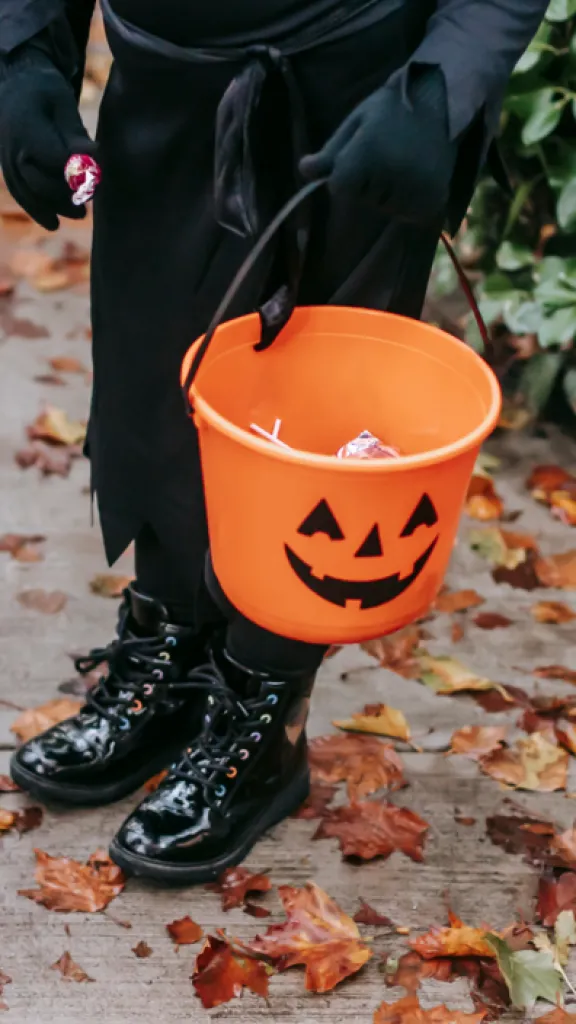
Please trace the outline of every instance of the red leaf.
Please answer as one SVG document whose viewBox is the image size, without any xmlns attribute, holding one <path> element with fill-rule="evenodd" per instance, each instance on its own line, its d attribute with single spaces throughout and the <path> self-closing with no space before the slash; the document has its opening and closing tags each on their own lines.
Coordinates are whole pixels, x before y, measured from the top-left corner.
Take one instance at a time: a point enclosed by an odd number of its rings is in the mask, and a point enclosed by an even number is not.
<svg viewBox="0 0 576 1024">
<path fill-rule="evenodd" d="M 264 875 L 253 874 L 243 867 L 227 868 L 217 881 L 206 885 L 206 889 L 222 895 L 222 909 L 226 911 L 241 906 L 246 900 L 248 894 L 257 892 L 262 893 L 270 891 L 272 886 L 269 878 Z"/>
<path fill-rule="evenodd" d="M 402 760 L 393 747 L 370 735 L 346 734 L 318 737 L 310 741 L 309 757 L 313 780 L 326 782 L 330 784 L 346 780 L 348 784 L 348 793 L 351 800 L 357 800 L 385 787 L 395 791 L 405 785 Z"/>
<path fill-rule="evenodd" d="M 193 944 L 199 941 L 203 936 L 203 929 L 187 915 L 184 918 L 176 920 L 165 926 L 168 932 L 173 941 L 176 945 L 184 945 Z"/>
<path fill-rule="evenodd" d="M 540 678 L 559 680 L 576 685 L 576 671 L 560 665 L 550 665 L 541 667 L 535 669 L 533 674 Z"/>
<path fill-rule="evenodd" d="M 148 958 L 153 952 L 152 948 L 143 940 L 140 940 L 135 947 L 132 948 L 132 952 L 134 953 L 137 958 Z"/>
<path fill-rule="evenodd" d="M 374 1024 L 479 1024 L 485 1018 L 487 1010 L 471 1014 L 456 1010 L 450 1010 L 444 1005 L 439 1005 L 427 1010 L 421 1007 L 417 996 L 409 995 L 392 1004 L 383 1003 L 374 1013 Z"/>
<path fill-rule="evenodd" d="M 537 914 L 545 927 L 552 927 L 555 923 L 558 916 L 563 910 L 572 910 L 576 915 L 576 874 L 568 870 L 558 878 L 541 878 L 539 885 L 537 907 Z"/>
<path fill-rule="evenodd" d="M 486 630 L 490 630 L 507 627 L 512 624 L 512 620 L 505 616 L 498 613 L 490 612 L 485 612 L 477 615 L 473 621 L 480 628 Z"/>
<path fill-rule="evenodd" d="M 337 837 L 344 857 L 358 857 L 367 861 L 379 856 L 386 858 L 393 852 L 399 850 L 416 862 L 423 861 L 423 846 L 429 825 L 412 811 L 385 802 L 371 801 L 334 809 L 322 820 L 313 839 Z"/>
<path fill-rule="evenodd" d="M 315 819 L 323 816 L 332 800 L 336 792 L 336 786 L 316 782 L 311 785 L 310 795 L 297 811 L 292 814 L 293 818 L 309 820 Z"/>
<path fill-rule="evenodd" d="M 243 988 L 247 988 L 266 999 L 268 992 L 270 969 L 259 960 L 246 957 L 234 952 L 227 941 L 210 935 L 197 957 L 192 981 L 197 994 L 205 1008 L 209 1009 L 221 1005 L 242 994 Z"/>
<path fill-rule="evenodd" d="M 353 917 L 354 921 L 361 924 L 376 926 L 395 927 L 394 923 L 388 916 L 379 914 L 371 905 L 362 900 L 360 902 L 360 908 Z"/>
</svg>

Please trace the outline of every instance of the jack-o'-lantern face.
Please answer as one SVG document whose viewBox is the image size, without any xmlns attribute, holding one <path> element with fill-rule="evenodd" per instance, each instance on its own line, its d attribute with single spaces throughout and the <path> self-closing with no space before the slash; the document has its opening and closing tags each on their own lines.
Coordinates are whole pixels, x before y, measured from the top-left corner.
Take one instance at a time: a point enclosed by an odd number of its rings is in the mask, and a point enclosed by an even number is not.
<svg viewBox="0 0 576 1024">
<path fill-rule="evenodd" d="M 399 572 L 389 575 L 381 575 L 369 580 L 344 579 L 328 575 L 321 577 L 314 574 L 310 563 L 301 558 L 289 545 L 285 543 L 285 552 L 290 565 L 296 575 L 305 586 L 321 598 L 335 605 L 345 607 L 348 600 L 359 601 L 361 609 L 372 609 L 388 603 L 403 594 L 419 576 L 435 549 L 438 539 L 437 533 L 420 556 L 414 561 L 410 572 L 404 576 Z M 335 515 L 326 500 L 322 499 L 300 525 L 297 531 L 299 535 L 310 538 L 320 533 L 328 536 L 332 541 L 342 543 L 346 539 Z M 419 527 L 432 528 L 438 521 L 437 510 L 428 494 L 423 494 L 400 534 L 400 539 L 412 536 Z M 379 526 L 376 522 L 370 528 L 354 554 L 354 558 L 382 559 L 385 554 L 382 543 Z"/>
</svg>

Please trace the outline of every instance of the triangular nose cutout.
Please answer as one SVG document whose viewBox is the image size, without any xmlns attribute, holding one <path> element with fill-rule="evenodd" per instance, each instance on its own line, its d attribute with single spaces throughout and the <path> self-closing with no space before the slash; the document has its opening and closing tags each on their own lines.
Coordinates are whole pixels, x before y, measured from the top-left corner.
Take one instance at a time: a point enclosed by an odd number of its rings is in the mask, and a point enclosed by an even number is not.
<svg viewBox="0 0 576 1024">
<path fill-rule="evenodd" d="M 375 524 L 362 544 L 355 554 L 355 557 L 377 557 L 383 554 L 379 532 L 378 525 Z"/>
</svg>

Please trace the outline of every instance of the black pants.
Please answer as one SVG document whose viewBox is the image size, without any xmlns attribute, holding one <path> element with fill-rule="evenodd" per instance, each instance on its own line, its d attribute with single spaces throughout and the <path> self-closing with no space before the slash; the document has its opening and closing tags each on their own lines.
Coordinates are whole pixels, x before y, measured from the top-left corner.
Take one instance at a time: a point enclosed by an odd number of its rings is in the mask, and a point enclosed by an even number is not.
<svg viewBox="0 0 576 1024">
<path fill-rule="evenodd" d="M 95 200 L 92 275 L 94 386 L 88 445 L 108 561 L 113 562 L 134 538 L 139 586 L 200 624 L 215 615 L 228 621 L 228 642 L 235 656 L 252 668 L 315 669 L 325 648 L 290 641 L 266 632 L 234 612 L 212 579 L 209 593 L 204 579 L 208 541 L 196 431 L 184 412 L 178 381 L 181 362 L 191 342 L 204 332 L 220 298 L 253 243 L 219 226 L 213 203 L 215 126 L 221 97 L 244 63 L 197 60 L 194 52 L 135 39 L 133 30 L 111 19 L 107 29 L 115 60 L 102 105 L 98 135 L 104 175 Z M 439 231 L 389 221 L 376 210 L 351 200 L 330 198 L 327 193 L 315 199 L 307 260 L 298 298 L 300 304 L 358 305 L 419 317 Z M 319 147 L 352 108 L 406 61 L 414 46 L 414 27 L 406 7 L 385 1 L 380 23 L 289 57 L 293 74 L 303 101 L 310 152 Z M 280 110 L 272 111 L 271 124 L 259 125 L 258 138 L 266 156 L 261 171 L 274 194 L 277 153 L 284 153 L 288 128 Z M 230 315 L 237 316 L 257 308 L 267 282 L 257 271 L 247 282 Z"/>
</svg>

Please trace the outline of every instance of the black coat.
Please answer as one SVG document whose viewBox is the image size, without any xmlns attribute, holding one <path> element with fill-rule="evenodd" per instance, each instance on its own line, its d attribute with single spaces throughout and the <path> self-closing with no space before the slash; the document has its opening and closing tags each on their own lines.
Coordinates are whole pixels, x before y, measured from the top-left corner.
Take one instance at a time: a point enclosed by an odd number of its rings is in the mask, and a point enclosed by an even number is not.
<svg viewBox="0 0 576 1024">
<path fill-rule="evenodd" d="M 412 63 L 440 65 L 447 82 L 452 137 L 462 139 L 450 206 L 452 225 L 463 216 L 496 126 L 508 77 L 546 11 L 545 0 L 351 0 L 338 6 L 340 21 L 317 26 L 312 34 L 285 39 L 277 51 L 258 52 L 229 44 L 201 49 L 182 48 L 147 35 L 108 12 L 108 35 L 115 60 L 101 110 L 99 136 L 104 174 L 94 205 L 95 223 L 92 273 L 95 382 L 89 434 L 90 455 L 108 556 L 112 561 L 148 522 L 167 546 L 178 545 L 185 536 L 202 557 L 206 543 L 202 491 L 194 428 L 184 416 L 178 381 L 180 361 L 191 342 L 205 330 L 214 308 L 253 241 L 221 227 L 222 197 L 214 187 L 214 149 L 216 143 L 219 192 L 233 194 L 246 179 L 247 158 L 265 167 L 261 215 L 264 220 L 296 185 L 285 177 L 286 165 L 293 166 L 294 147 L 318 149 L 357 103 L 386 80 L 405 77 Z M 391 221 L 351 201 L 319 198 L 313 210 L 308 257 L 298 296 L 300 302 L 363 305 L 419 316 L 440 227 L 424 230 Z M 62 0 L 0 0 L 0 53 L 9 51 L 63 13 Z M 238 299 L 233 315 L 252 310 L 263 300 L 270 273 L 269 262 L 254 275 Z M 91 0 L 68 0 L 79 48 L 85 43 Z M 267 101 L 255 119 L 256 153 L 246 153 L 246 124 L 253 119 L 254 90 L 267 89 Z M 294 117 L 300 103 L 304 117 Z"/>
</svg>

